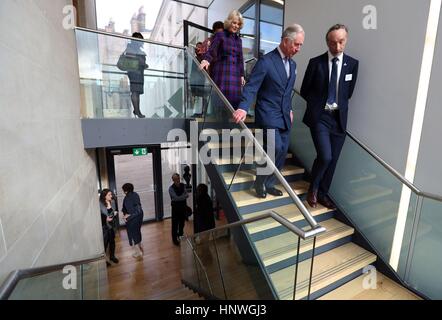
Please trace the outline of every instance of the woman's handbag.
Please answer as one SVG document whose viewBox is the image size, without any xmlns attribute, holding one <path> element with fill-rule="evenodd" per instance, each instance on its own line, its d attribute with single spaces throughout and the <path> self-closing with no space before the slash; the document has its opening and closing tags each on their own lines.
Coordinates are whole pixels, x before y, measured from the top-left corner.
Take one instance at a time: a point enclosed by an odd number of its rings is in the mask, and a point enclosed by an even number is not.
<svg viewBox="0 0 442 320">
<path fill-rule="evenodd" d="M 125 52 L 121 54 L 118 60 L 117 65 L 118 69 L 122 71 L 139 71 L 140 69 L 140 58 L 135 55 L 127 54 L 126 50 Z"/>
</svg>

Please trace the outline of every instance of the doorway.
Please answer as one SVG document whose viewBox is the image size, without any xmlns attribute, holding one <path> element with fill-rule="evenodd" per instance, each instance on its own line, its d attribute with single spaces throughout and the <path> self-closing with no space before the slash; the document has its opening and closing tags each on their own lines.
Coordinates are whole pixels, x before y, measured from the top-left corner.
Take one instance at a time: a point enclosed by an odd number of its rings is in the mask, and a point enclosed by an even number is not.
<svg viewBox="0 0 442 320">
<path fill-rule="evenodd" d="M 124 195 L 122 188 L 123 184 L 130 183 L 134 185 L 134 191 L 139 194 L 144 214 L 143 222 L 160 221 L 163 217 L 162 195 L 161 184 L 161 175 L 157 175 L 161 170 L 161 149 L 158 145 L 150 146 L 137 146 L 121 148 L 111 148 L 107 149 L 107 156 L 109 173 L 109 184 L 111 189 L 115 195 L 116 199 L 117 210 L 121 213 L 122 210 Z M 120 213 L 120 227 L 125 224 Z"/>
</svg>

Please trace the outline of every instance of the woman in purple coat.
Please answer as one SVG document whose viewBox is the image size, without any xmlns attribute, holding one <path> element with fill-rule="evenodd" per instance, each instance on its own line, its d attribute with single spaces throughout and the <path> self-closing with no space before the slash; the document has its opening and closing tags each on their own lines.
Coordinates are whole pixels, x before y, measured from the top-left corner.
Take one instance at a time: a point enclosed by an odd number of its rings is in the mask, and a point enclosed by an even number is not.
<svg viewBox="0 0 442 320">
<path fill-rule="evenodd" d="M 238 107 L 241 97 L 242 86 L 245 84 L 244 75 L 244 66 L 242 48 L 242 42 L 238 32 L 243 28 L 244 22 L 242 15 L 237 10 L 233 10 L 229 15 L 227 19 L 224 23 L 225 31 L 216 33 L 208 50 L 204 56 L 204 60 L 201 61 L 201 68 L 208 70 L 210 65 L 210 75 L 221 91 L 235 109 Z"/>
</svg>

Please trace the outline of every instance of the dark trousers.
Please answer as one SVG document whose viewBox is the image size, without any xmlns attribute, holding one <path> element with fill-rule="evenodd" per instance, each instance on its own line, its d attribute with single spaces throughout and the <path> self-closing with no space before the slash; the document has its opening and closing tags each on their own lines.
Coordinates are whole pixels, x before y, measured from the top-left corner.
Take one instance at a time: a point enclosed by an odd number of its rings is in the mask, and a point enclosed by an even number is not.
<svg viewBox="0 0 442 320">
<path fill-rule="evenodd" d="M 178 241 L 178 237 L 183 235 L 183 231 L 185 223 L 185 209 L 183 208 L 172 208 L 172 228 L 171 232 L 172 236 L 172 240 L 173 242 L 177 242 Z"/>
<path fill-rule="evenodd" d="M 290 130 L 274 129 L 274 139 L 267 134 L 269 129 L 263 129 L 264 138 L 263 140 L 264 144 L 264 150 L 268 153 L 268 152 L 272 153 L 272 150 L 274 150 L 274 155 L 272 154 L 268 154 L 274 162 L 278 170 L 281 171 L 285 163 L 286 158 L 288 150 L 290 138 Z M 266 189 L 274 187 L 275 183 L 279 183 L 279 182 L 274 174 L 266 175 L 256 175 L 256 186 L 264 185 Z M 262 167 L 266 165 L 257 165 Z"/>
<path fill-rule="evenodd" d="M 338 115 L 337 111 L 330 113 L 324 110 L 320 119 L 314 128 L 310 128 L 317 155 L 312 168 L 312 181 L 310 186 L 310 190 L 318 192 L 318 196 L 321 197 L 327 195 L 332 181 L 337 162 L 345 140 L 345 134 L 342 130 L 339 124 Z"/>
<path fill-rule="evenodd" d="M 113 229 L 105 229 L 107 230 L 103 230 L 104 244 L 104 248 L 106 253 L 108 246 L 109 248 L 109 255 L 110 257 L 114 257 L 115 255 L 115 233 Z"/>
</svg>

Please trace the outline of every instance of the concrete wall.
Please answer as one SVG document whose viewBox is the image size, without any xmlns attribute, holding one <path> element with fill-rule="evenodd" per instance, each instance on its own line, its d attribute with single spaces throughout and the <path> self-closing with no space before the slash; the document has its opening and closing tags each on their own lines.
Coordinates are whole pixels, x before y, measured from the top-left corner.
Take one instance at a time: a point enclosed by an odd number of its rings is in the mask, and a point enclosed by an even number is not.
<svg viewBox="0 0 442 320">
<path fill-rule="evenodd" d="M 0 58 L 2 65 L 0 75 L 0 103 L 2 114 L 0 121 L 0 178 L 0 282 L 13 270 L 59 263 L 92 257 L 103 251 L 103 246 L 97 198 L 97 181 L 93 153 L 86 153 L 83 146 L 80 118 L 80 91 L 75 37 L 72 30 L 65 30 L 62 25 L 64 6 L 72 3 L 67 0 L 50 1 L 34 0 L 2 0 L 0 4 Z"/>
<path fill-rule="evenodd" d="M 93 29 L 97 29 L 96 0 L 74 0 L 73 2 L 77 9 L 77 26 Z"/>
<path fill-rule="evenodd" d="M 362 0 L 349 1 L 345 0 L 296 0 L 286 2 L 285 24 L 296 22 L 302 24 L 306 31 L 306 38 L 302 52 L 295 57 L 299 67 L 296 88 L 300 88 L 305 70 L 309 59 L 326 51 L 325 34 L 329 27 L 338 22 L 347 24 L 350 29 L 350 35 L 346 53 L 360 60 L 359 78 L 353 97 L 350 102 L 348 130 L 365 143 L 397 170 L 403 174 L 405 169 L 418 86 L 430 0 L 373 0 L 369 2 Z M 365 16 L 363 9 L 368 3 L 377 7 L 377 30 L 367 30 L 363 28 L 363 20 Z"/>
</svg>

